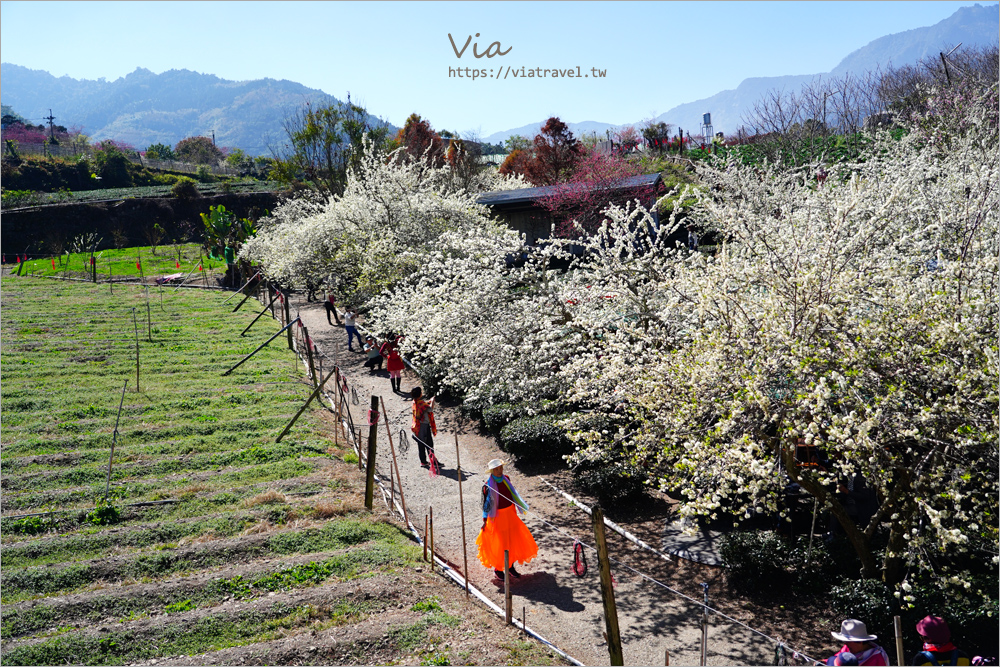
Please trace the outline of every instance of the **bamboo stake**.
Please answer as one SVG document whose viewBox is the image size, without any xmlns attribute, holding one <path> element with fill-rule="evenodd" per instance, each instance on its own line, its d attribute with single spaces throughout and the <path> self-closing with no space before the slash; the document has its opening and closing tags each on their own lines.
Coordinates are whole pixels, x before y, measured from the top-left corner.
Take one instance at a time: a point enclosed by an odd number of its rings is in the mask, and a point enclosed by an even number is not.
<svg viewBox="0 0 1000 667">
<path fill-rule="evenodd" d="M 428 515 L 425 514 L 425 527 L 423 543 L 423 558 L 426 562 L 427 558 L 427 550 L 428 528 Z"/>
<path fill-rule="evenodd" d="M 113 438 L 108 466 L 106 488 L 105 501 L 107 501 L 109 494 L 111 470 L 114 453 L 118 432 L 118 427 L 127 385 L 127 380 L 125 380 L 123 387 L 118 414 L 116 418 L 116 424 L 113 433 Z"/>
<path fill-rule="evenodd" d="M 270 303 L 263 308 L 263 309 L 245 329 L 241 332 L 240 336 L 244 336 L 254 324 L 266 313 L 273 303 L 276 297 L 272 297 Z"/>
<path fill-rule="evenodd" d="M 227 304 L 233 297 L 240 293 L 259 275 L 259 270 L 248 280 L 232 295 L 226 299 L 223 303 L 223 305 Z M 233 312 L 236 312 L 243 304 L 252 294 L 247 294 L 245 299 L 235 308 Z"/>
<path fill-rule="evenodd" d="M 902 666 L 907 664 L 904 657 L 903 641 L 901 625 L 901 619 L 899 615 L 894 615 L 894 627 L 897 656 L 897 664 L 902 667 Z"/>
<path fill-rule="evenodd" d="M 404 518 L 404 522 L 409 526 L 408 516 L 403 491 L 402 479 L 400 475 L 399 469 L 387 413 L 384 401 L 380 398 L 384 420 L 386 428 L 396 476 L 400 487 L 400 497 Z"/>
<path fill-rule="evenodd" d="M 507 625 L 512 625 L 512 602 L 510 586 L 509 559 L 509 550 L 504 550 L 504 578 L 505 612 L 505 621 Z"/>
<path fill-rule="evenodd" d="M 339 447 L 338 436 L 342 427 L 341 416 L 341 395 L 340 382 L 339 367 L 335 366 L 334 370 L 336 387 L 335 394 L 336 414 L 337 426 L 335 429 L 335 447 Z"/>
<path fill-rule="evenodd" d="M 463 495 L 462 486 L 462 471 L 460 461 L 460 456 L 458 439 L 457 434 L 454 434 L 456 449 L 457 472 L 460 502 L 460 513 L 462 529 L 463 557 L 463 563 L 465 582 L 465 590 L 467 598 L 470 596 L 467 551 L 467 545 Z"/>
<path fill-rule="evenodd" d="M 287 329 L 292 326 L 295 322 L 293 322 L 288 324 L 278 332 L 245 357 L 239 362 L 222 374 L 224 377 L 237 368 L 268 344 L 279 336 Z"/>
<path fill-rule="evenodd" d="M 139 356 L 139 345 L 138 336 L 137 321 L 135 312 L 135 308 L 132 308 L 133 315 L 135 335 L 136 353 L 136 364 L 137 392 L 138 394 L 140 392 L 139 381 L 140 361 Z"/>
<path fill-rule="evenodd" d="M 316 397 L 319 393 L 319 387 L 317 387 L 310 395 L 309 397 L 296 414 L 277 438 L 275 442 L 280 442 L 283 437 L 284 437 L 308 406 Z"/>
<path fill-rule="evenodd" d="M 149 289 L 147 285 L 145 288 L 146 294 L 147 316 L 147 332 L 148 342 L 152 343 L 153 342 L 151 334 L 151 316 L 149 298 Z"/>
<path fill-rule="evenodd" d="M 435 571 L 434 570 L 434 541 L 433 518 L 433 508 L 432 505 L 429 509 L 429 521 L 430 519 L 429 528 L 430 556 L 430 562 L 431 572 Z"/>
</svg>

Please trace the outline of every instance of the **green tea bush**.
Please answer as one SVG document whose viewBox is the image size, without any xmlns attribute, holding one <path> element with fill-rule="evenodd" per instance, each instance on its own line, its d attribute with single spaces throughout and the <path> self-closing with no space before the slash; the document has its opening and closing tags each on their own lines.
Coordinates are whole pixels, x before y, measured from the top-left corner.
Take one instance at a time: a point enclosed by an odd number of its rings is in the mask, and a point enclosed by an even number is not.
<svg viewBox="0 0 1000 667">
<path fill-rule="evenodd" d="M 188 177 L 179 177 L 171 189 L 173 196 L 182 199 L 193 199 L 200 196 L 195 180 Z"/>
<path fill-rule="evenodd" d="M 555 424 L 564 416 L 556 415 L 540 415 L 532 417 L 519 417 L 514 419 L 501 429 L 499 436 L 499 445 L 505 451 L 520 456 L 529 455 L 535 458 L 546 458 L 564 455 L 570 452 L 572 448 L 564 430 Z"/>
<path fill-rule="evenodd" d="M 776 592 L 788 586 L 784 564 L 788 549 L 787 543 L 775 531 L 738 531 L 724 535 L 720 544 L 720 555 L 727 572 L 729 581 L 738 591 L 751 593 L 768 592 Z M 864 618 L 861 616 L 847 616 L 851 618 Z"/>
<path fill-rule="evenodd" d="M 501 403 L 488 406 L 482 410 L 482 420 L 484 425 L 488 431 L 494 434 L 499 434 L 502 429 L 514 419 L 524 416 L 524 411 L 522 406 L 509 403 Z"/>
<path fill-rule="evenodd" d="M 584 492 L 597 498 L 603 506 L 626 502 L 634 502 L 645 496 L 644 482 L 647 477 L 635 466 L 605 461 L 585 462 L 574 469 L 574 485 Z"/>
</svg>

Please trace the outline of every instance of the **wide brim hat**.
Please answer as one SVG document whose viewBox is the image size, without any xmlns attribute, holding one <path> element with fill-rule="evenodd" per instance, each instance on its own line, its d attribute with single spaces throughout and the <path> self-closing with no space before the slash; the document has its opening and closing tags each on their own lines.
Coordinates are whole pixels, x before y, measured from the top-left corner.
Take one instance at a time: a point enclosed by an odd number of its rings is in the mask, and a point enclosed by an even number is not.
<svg viewBox="0 0 1000 667">
<path fill-rule="evenodd" d="M 859 642 L 872 641 L 878 638 L 876 635 L 869 634 L 864 623 L 855 619 L 848 619 L 842 622 L 840 633 L 831 632 L 831 634 L 836 640 L 847 642 Z"/>
<path fill-rule="evenodd" d="M 949 627 L 943 618 L 935 616 L 928 616 L 917 623 L 916 627 L 918 634 L 928 639 L 930 643 L 937 644 L 943 644 L 950 641 L 951 635 Z"/>
<path fill-rule="evenodd" d="M 488 462 L 487 467 L 488 469 L 492 470 L 498 467 L 505 465 L 504 461 L 500 459 L 493 459 Z"/>
</svg>

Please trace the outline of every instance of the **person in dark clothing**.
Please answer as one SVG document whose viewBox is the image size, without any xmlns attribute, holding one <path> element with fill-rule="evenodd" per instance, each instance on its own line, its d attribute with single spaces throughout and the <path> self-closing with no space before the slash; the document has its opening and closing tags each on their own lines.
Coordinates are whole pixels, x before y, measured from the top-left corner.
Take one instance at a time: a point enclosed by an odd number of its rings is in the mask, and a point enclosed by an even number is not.
<svg viewBox="0 0 1000 667">
<path fill-rule="evenodd" d="M 949 627 L 943 618 L 935 616 L 927 616 L 916 624 L 916 629 L 923 642 L 922 650 L 914 655 L 909 664 L 914 665 L 971 665 L 970 659 L 967 654 L 960 650 L 951 643 L 951 635 Z"/>
<path fill-rule="evenodd" d="M 376 368 L 382 370 L 383 358 L 379 348 L 372 336 L 367 336 L 365 341 L 364 350 L 367 354 L 368 358 L 364 365 L 367 368 L 374 372 Z"/>
</svg>

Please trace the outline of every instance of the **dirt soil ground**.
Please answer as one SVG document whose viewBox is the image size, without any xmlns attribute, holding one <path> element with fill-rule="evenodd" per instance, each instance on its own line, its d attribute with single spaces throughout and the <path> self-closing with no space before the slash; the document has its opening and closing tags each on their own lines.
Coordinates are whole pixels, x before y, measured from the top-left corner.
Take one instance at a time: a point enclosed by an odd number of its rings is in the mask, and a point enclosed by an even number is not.
<svg viewBox="0 0 1000 667">
<path fill-rule="evenodd" d="M 708 614 L 707 664 L 714 665 L 743 664 L 774 664 L 777 639 L 792 649 L 816 656 L 834 651 L 828 632 L 836 622 L 818 601 L 803 599 L 750 600 L 731 591 L 722 569 L 674 557 L 667 561 L 608 530 L 608 540 L 625 665 L 661 665 L 668 656 L 671 664 L 699 664 L 701 646 L 702 582 L 709 584 L 709 606 L 721 612 Z M 461 574 L 467 554 L 470 582 L 500 607 L 504 605 L 503 584 L 477 560 L 475 540 L 482 523 L 479 499 L 490 458 L 510 459 L 478 425 L 463 418 L 455 407 L 441 404 L 435 409 L 439 435 L 434 439 L 442 473 L 436 477 L 420 466 L 415 444 L 401 448 L 400 431 L 409 432 L 411 409 L 408 391 L 420 382 L 410 368 L 403 372 L 402 394 L 393 392 L 386 371 L 371 372 L 362 366 L 366 358 L 355 341 L 355 352 L 348 352 L 344 327 L 328 323 L 323 303 L 292 299 L 291 312 L 299 315 L 322 354 L 325 373 L 337 362 L 359 401 L 352 406 L 353 419 L 367 443 L 366 413 L 372 394 L 383 399 L 396 451 L 409 522 L 423 535 L 425 516 L 433 514 L 434 551 Z M 589 506 L 596 501 L 573 489 L 570 473 L 559 465 L 542 466 L 526 461 L 512 461 L 506 470 L 531 508 L 524 518 L 539 546 L 539 557 L 518 568 L 523 576 L 512 583 L 514 615 L 527 617 L 527 626 L 584 664 L 608 664 L 609 660 L 591 517 L 555 489 L 564 490 Z M 663 549 L 664 528 L 675 519 L 669 498 L 651 498 L 640 507 L 606 508 L 606 517 L 655 548 Z M 379 423 L 377 471 L 388 485 L 391 457 L 384 424 Z M 571 571 L 575 539 L 586 545 L 587 574 L 579 578 Z M 460 454 L 465 517 L 465 554 L 460 506 L 458 462 Z M 454 587 L 443 581 L 440 588 Z"/>
</svg>

